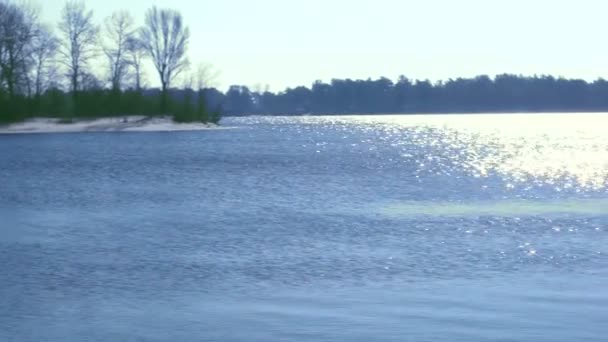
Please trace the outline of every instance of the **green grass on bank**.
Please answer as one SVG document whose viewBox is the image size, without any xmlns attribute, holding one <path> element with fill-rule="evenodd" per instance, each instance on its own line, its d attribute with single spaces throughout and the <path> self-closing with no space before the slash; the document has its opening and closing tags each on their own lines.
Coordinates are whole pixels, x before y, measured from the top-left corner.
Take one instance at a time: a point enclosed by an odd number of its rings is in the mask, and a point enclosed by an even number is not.
<svg viewBox="0 0 608 342">
<path fill-rule="evenodd" d="M 58 118 L 63 123 L 70 123 L 77 119 L 91 119 L 132 115 L 154 116 L 165 115 L 172 115 L 175 122 L 186 123 L 198 122 L 205 123 L 218 123 L 221 118 L 221 111 L 217 109 L 209 109 L 201 93 L 187 92 L 182 99 L 169 99 L 163 104 L 161 95 L 154 96 L 144 95 L 140 92 L 132 91 L 118 92 L 107 90 L 99 90 L 80 92 L 75 96 L 56 90 L 50 90 L 43 95 L 36 97 L 14 96 L 9 99 L 6 94 L 0 93 L 0 126 L 18 122 L 37 117 Z"/>
</svg>

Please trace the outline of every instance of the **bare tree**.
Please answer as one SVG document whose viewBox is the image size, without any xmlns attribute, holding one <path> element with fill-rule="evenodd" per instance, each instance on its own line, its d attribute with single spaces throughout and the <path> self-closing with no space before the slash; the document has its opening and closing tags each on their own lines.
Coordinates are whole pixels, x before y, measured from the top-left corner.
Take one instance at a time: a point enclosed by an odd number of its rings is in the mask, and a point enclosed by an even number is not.
<svg viewBox="0 0 608 342">
<path fill-rule="evenodd" d="M 202 62 L 198 64 L 196 72 L 197 94 L 196 108 L 197 120 L 206 123 L 210 121 L 213 113 L 209 111 L 206 95 L 206 90 L 212 87 L 216 87 L 218 83 L 218 79 L 220 74 L 219 70 L 215 69 L 212 64 Z"/>
<path fill-rule="evenodd" d="M 22 88 L 26 88 L 28 79 L 27 72 L 30 66 L 28 62 L 29 47 L 37 33 L 37 11 L 31 7 L 20 5 L 7 1 L 0 1 L 0 86 L 6 87 L 9 97 L 13 96 Z"/>
<path fill-rule="evenodd" d="M 7 45 L 11 44 L 11 38 L 10 33 L 12 30 L 12 25 L 9 24 L 11 16 L 14 15 L 13 11 L 14 11 L 13 7 L 9 4 L 3 1 L 0 1 L 0 90 L 8 89 L 8 84 L 6 67 L 8 63 L 8 49 Z"/>
<path fill-rule="evenodd" d="M 143 62 L 146 55 L 146 51 L 143 44 L 140 39 L 132 35 L 126 42 L 126 57 L 127 61 L 133 72 L 132 79 L 134 83 L 134 86 L 137 91 L 141 90 L 144 80 Z"/>
<path fill-rule="evenodd" d="M 172 81 L 185 69 L 188 64 L 186 53 L 190 35 L 188 27 L 184 26 L 182 16 L 179 12 L 169 9 L 159 9 L 155 6 L 147 11 L 145 20 L 145 24 L 141 31 L 141 40 L 145 49 L 152 60 L 160 78 L 163 95 L 162 111 L 166 111 L 167 107 L 167 91 L 170 86 Z"/>
<path fill-rule="evenodd" d="M 96 46 L 99 30 L 93 21 L 93 12 L 86 10 L 84 2 L 80 1 L 70 0 L 66 4 L 63 10 L 59 28 L 63 36 L 60 52 L 63 58 L 62 63 L 67 67 L 71 90 L 74 94 L 80 90 L 83 77 L 87 72 L 87 68 L 90 61 L 97 56 L 97 51 Z"/>
<path fill-rule="evenodd" d="M 45 26 L 39 26 L 37 34 L 32 43 L 30 58 L 32 62 L 31 78 L 33 85 L 34 95 L 38 97 L 45 91 L 56 76 L 55 71 L 54 58 L 59 45 L 59 41 L 53 34 L 49 28 Z"/>
<path fill-rule="evenodd" d="M 197 85 L 199 90 L 218 86 L 218 80 L 220 75 L 220 71 L 211 64 L 210 63 L 200 62 L 197 67 L 196 75 L 197 77 Z"/>
<path fill-rule="evenodd" d="M 134 21 L 131 15 L 125 11 L 115 12 L 105 20 L 105 34 L 108 41 L 104 47 L 104 53 L 108 59 L 110 72 L 109 76 L 111 84 L 112 90 L 120 90 L 126 77 L 128 77 L 129 62 L 128 57 L 128 45 L 135 32 L 134 25 Z"/>
<path fill-rule="evenodd" d="M 189 90 L 187 89 L 193 90 L 197 79 L 195 75 L 192 71 L 190 65 L 184 69 L 182 73 L 182 76 L 178 81 L 181 85 L 184 90 Z"/>
<path fill-rule="evenodd" d="M 103 81 L 98 79 L 95 75 L 89 72 L 84 72 L 82 75 L 81 80 L 81 84 L 83 89 L 92 90 L 98 90 L 103 89 L 104 83 L 103 85 Z"/>
</svg>

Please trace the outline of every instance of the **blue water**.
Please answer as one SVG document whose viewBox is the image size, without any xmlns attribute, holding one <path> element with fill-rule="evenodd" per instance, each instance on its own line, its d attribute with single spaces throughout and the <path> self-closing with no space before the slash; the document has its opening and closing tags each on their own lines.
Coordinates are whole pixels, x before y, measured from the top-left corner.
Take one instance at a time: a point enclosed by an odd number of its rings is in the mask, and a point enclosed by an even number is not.
<svg viewBox="0 0 608 342">
<path fill-rule="evenodd" d="M 44 134 L 0 136 L 0 341 L 606 341 L 608 335 L 608 163 L 607 116 L 578 116 L 574 114 L 528 118 L 514 115 L 495 116 L 234 118 L 223 121 L 225 129 L 195 132 Z"/>
</svg>

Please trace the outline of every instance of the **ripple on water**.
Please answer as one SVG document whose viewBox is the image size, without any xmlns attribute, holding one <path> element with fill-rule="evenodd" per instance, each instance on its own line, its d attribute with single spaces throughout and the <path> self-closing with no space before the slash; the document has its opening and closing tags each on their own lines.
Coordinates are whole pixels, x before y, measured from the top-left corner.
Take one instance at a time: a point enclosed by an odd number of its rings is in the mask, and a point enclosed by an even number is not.
<svg viewBox="0 0 608 342">
<path fill-rule="evenodd" d="M 450 168 L 457 167 L 476 177 L 486 177 L 497 175 L 503 178 L 507 187 L 526 186 L 532 182 L 538 186 L 551 186 L 554 190 L 579 192 L 589 190 L 605 192 L 608 185 L 608 136 L 604 133 L 608 123 L 608 114 L 554 114 L 488 115 L 477 114 L 473 115 L 410 115 L 315 117 L 259 117 L 249 118 L 250 123 L 271 123 L 280 129 L 281 125 L 302 125 L 302 132 L 322 126 L 345 132 L 366 131 L 375 138 L 361 140 L 360 144 L 369 148 L 386 144 L 403 149 L 401 156 L 412 159 L 411 151 L 425 151 L 415 159 L 421 172 L 436 172 L 448 174 Z"/>
<path fill-rule="evenodd" d="M 0 137 L 0 174 L 5 181 L 0 187 L 0 340 L 36 341 L 179 340 L 254 340 L 401 341 L 405 335 L 414 340 L 484 341 L 491 340 L 604 341 L 607 334 L 606 266 L 608 262 L 608 222 L 606 192 L 607 115 L 484 115 L 232 118 L 225 123 L 240 129 L 207 132 L 46 135 Z"/>
</svg>

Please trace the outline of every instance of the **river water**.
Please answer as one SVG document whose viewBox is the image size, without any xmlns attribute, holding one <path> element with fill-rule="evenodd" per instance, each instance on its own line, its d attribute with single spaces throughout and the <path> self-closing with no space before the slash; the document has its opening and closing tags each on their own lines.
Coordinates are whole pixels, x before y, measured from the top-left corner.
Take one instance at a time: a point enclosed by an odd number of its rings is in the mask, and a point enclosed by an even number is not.
<svg viewBox="0 0 608 342">
<path fill-rule="evenodd" d="M 227 118 L 222 129 L 196 132 L 35 134 L 0 136 L 0 341 L 559 341 L 607 341 L 608 318 L 608 115 L 597 114 L 281 117 Z"/>
</svg>

